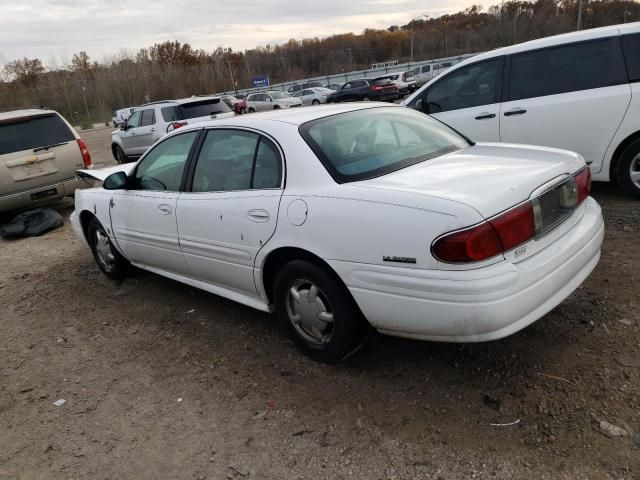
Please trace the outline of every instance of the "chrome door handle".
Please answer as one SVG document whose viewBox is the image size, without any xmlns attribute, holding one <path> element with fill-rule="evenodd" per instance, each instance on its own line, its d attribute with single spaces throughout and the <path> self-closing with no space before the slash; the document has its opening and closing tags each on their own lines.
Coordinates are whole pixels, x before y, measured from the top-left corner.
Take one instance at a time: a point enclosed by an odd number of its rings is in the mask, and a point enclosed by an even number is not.
<svg viewBox="0 0 640 480">
<path fill-rule="evenodd" d="M 525 114 L 527 111 L 526 109 L 519 108 L 515 108 L 513 109 L 508 111 L 504 113 L 504 116 L 508 116 L 519 115 Z"/>
<path fill-rule="evenodd" d="M 151 132 L 155 132 L 157 130 L 155 128 L 151 128 L 150 130 Z"/>
<path fill-rule="evenodd" d="M 483 112 L 474 118 L 477 120 L 490 119 L 497 117 L 496 116 L 496 115 L 492 113 L 487 112 Z"/>
<path fill-rule="evenodd" d="M 157 208 L 158 212 L 163 215 L 170 215 L 172 212 L 172 210 L 170 206 L 166 204 L 161 204 L 157 206 Z"/>
<path fill-rule="evenodd" d="M 269 212 L 263 209 L 252 209 L 247 212 L 248 218 L 252 221 L 262 223 L 269 221 L 270 217 Z"/>
</svg>

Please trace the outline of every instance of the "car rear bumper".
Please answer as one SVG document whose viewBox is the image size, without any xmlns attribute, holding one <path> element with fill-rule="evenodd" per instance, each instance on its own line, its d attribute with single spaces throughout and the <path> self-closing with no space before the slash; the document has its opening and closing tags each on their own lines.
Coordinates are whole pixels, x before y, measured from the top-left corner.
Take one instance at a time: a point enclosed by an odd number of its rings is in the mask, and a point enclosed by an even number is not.
<svg viewBox="0 0 640 480">
<path fill-rule="evenodd" d="M 76 177 L 73 177 L 63 181 L 17 193 L 4 195 L 0 195 L 0 211 L 7 211 L 32 206 L 36 206 L 67 196 L 72 195 L 76 189 L 88 187 L 86 183 Z"/>
<path fill-rule="evenodd" d="M 604 235 L 604 226 L 599 205 L 590 197 L 585 204 L 584 215 L 573 228 L 542 251 L 518 263 L 503 261 L 484 268 L 460 271 L 426 270 L 356 264 L 346 262 L 328 261 L 343 279 L 363 313 L 372 325 L 382 333 L 426 340 L 454 342 L 477 342 L 494 340 L 513 334 L 539 319 L 568 297 L 587 277 L 597 264 Z"/>
</svg>

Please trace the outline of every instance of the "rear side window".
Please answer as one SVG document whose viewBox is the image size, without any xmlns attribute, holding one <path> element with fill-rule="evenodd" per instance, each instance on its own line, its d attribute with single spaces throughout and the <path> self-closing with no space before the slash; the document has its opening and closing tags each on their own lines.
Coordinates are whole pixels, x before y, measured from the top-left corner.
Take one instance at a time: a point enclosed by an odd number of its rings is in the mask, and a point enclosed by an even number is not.
<svg viewBox="0 0 640 480">
<path fill-rule="evenodd" d="M 182 114 L 177 106 L 170 106 L 161 108 L 161 112 L 164 122 L 172 122 L 176 121 L 183 120 Z"/>
<path fill-rule="evenodd" d="M 629 79 L 630 81 L 635 82 L 640 81 L 640 32 L 639 34 L 623 35 L 621 38 Z"/>
<path fill-rule="evenodd" d="M 208 131 L 197 161 L 193 177 L 192 192 L 209 192 L 272 188 L 280 187 L 280 157 L 276 148 L 269 140 L 254 133 L 236 130 L 221 129 Z"/>
<path fill-rule="evenodd" d="M 627 82 L 624 65 L 617 39 L 608 38 L 599 40 L 567 45 L 513 55 L 511 61 L 509 79 L 509 101 L 604 87 Z"/>
<path fill-rule="evenodd" d="M 45 146 L 52 145 L 74 141 L 75 138 L 72 132 L 59 115 L 55 114 L 45 114 L 34 116 L 3 120 L 0 121 L 0 155 L 14 152 L 27 150 Z"/>
<path fill-rule="evenodd" d="M 223 102 L 219 99 L 208 99 L 210 100 L 197 101 L 185 103 L 180 106 L 184 119 L 189 119 L 208 116 L 218 114 L 231 112 L 231 109 Z"/>
</svg>

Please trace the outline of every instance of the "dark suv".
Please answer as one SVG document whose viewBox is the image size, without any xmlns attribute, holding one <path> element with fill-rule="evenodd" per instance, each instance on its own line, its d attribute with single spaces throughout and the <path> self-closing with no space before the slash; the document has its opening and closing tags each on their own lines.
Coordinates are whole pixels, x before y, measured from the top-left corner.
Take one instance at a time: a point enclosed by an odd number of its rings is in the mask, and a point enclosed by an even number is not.
<svg viewBox="0 0 640 480">
<path fill-rule="evenodd" d="M 327 103 L 351 101 L 392 101 L 399 98 L 397 86 L 387 77 L 382 78 L 368 79 L 358 79 L 352 80 L 344 84 L 339 90 L 332 94 L 327 99 Z"/>
</svg>

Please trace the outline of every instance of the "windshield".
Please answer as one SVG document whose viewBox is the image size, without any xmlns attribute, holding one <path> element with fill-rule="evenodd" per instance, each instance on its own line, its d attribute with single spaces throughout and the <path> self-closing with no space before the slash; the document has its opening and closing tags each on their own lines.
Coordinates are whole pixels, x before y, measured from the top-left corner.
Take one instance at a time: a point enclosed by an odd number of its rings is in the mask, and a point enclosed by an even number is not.
<svg viewBox="0 0 640 480">
<path fill-rule="evenodd" d="M 47 114 L 9 119 L 0 121 L 0 155 L 68 142 L 74 141 L 75 137 L 65 122 L 56 113 Z"/>
<path fill-rule="evenodd" d="M 179 106 L 182 113 L 182 119 L 189 119 L 207 116 L 214 114 L 228 113 L 232 110 L 223 102 L 219 98 L 204 100 L 184 103 Z"/>
<path fill-rule="evenodd" d="M 282 92 L 269 92 L 269 95 L 274 99 L 279 99 L 290 98 L 290 96 Z"/>
<path fill-rule="evenodd" d="M 300 133 L 336 181 L 342 183 L 372 178 L 470 146 L 469 142 L 450 128 L 434 119 L 409 109 L 394 107 L 384 107 L 349 112 L 318 119 L 304 124 L 300 127 Z"/>
</svg>

